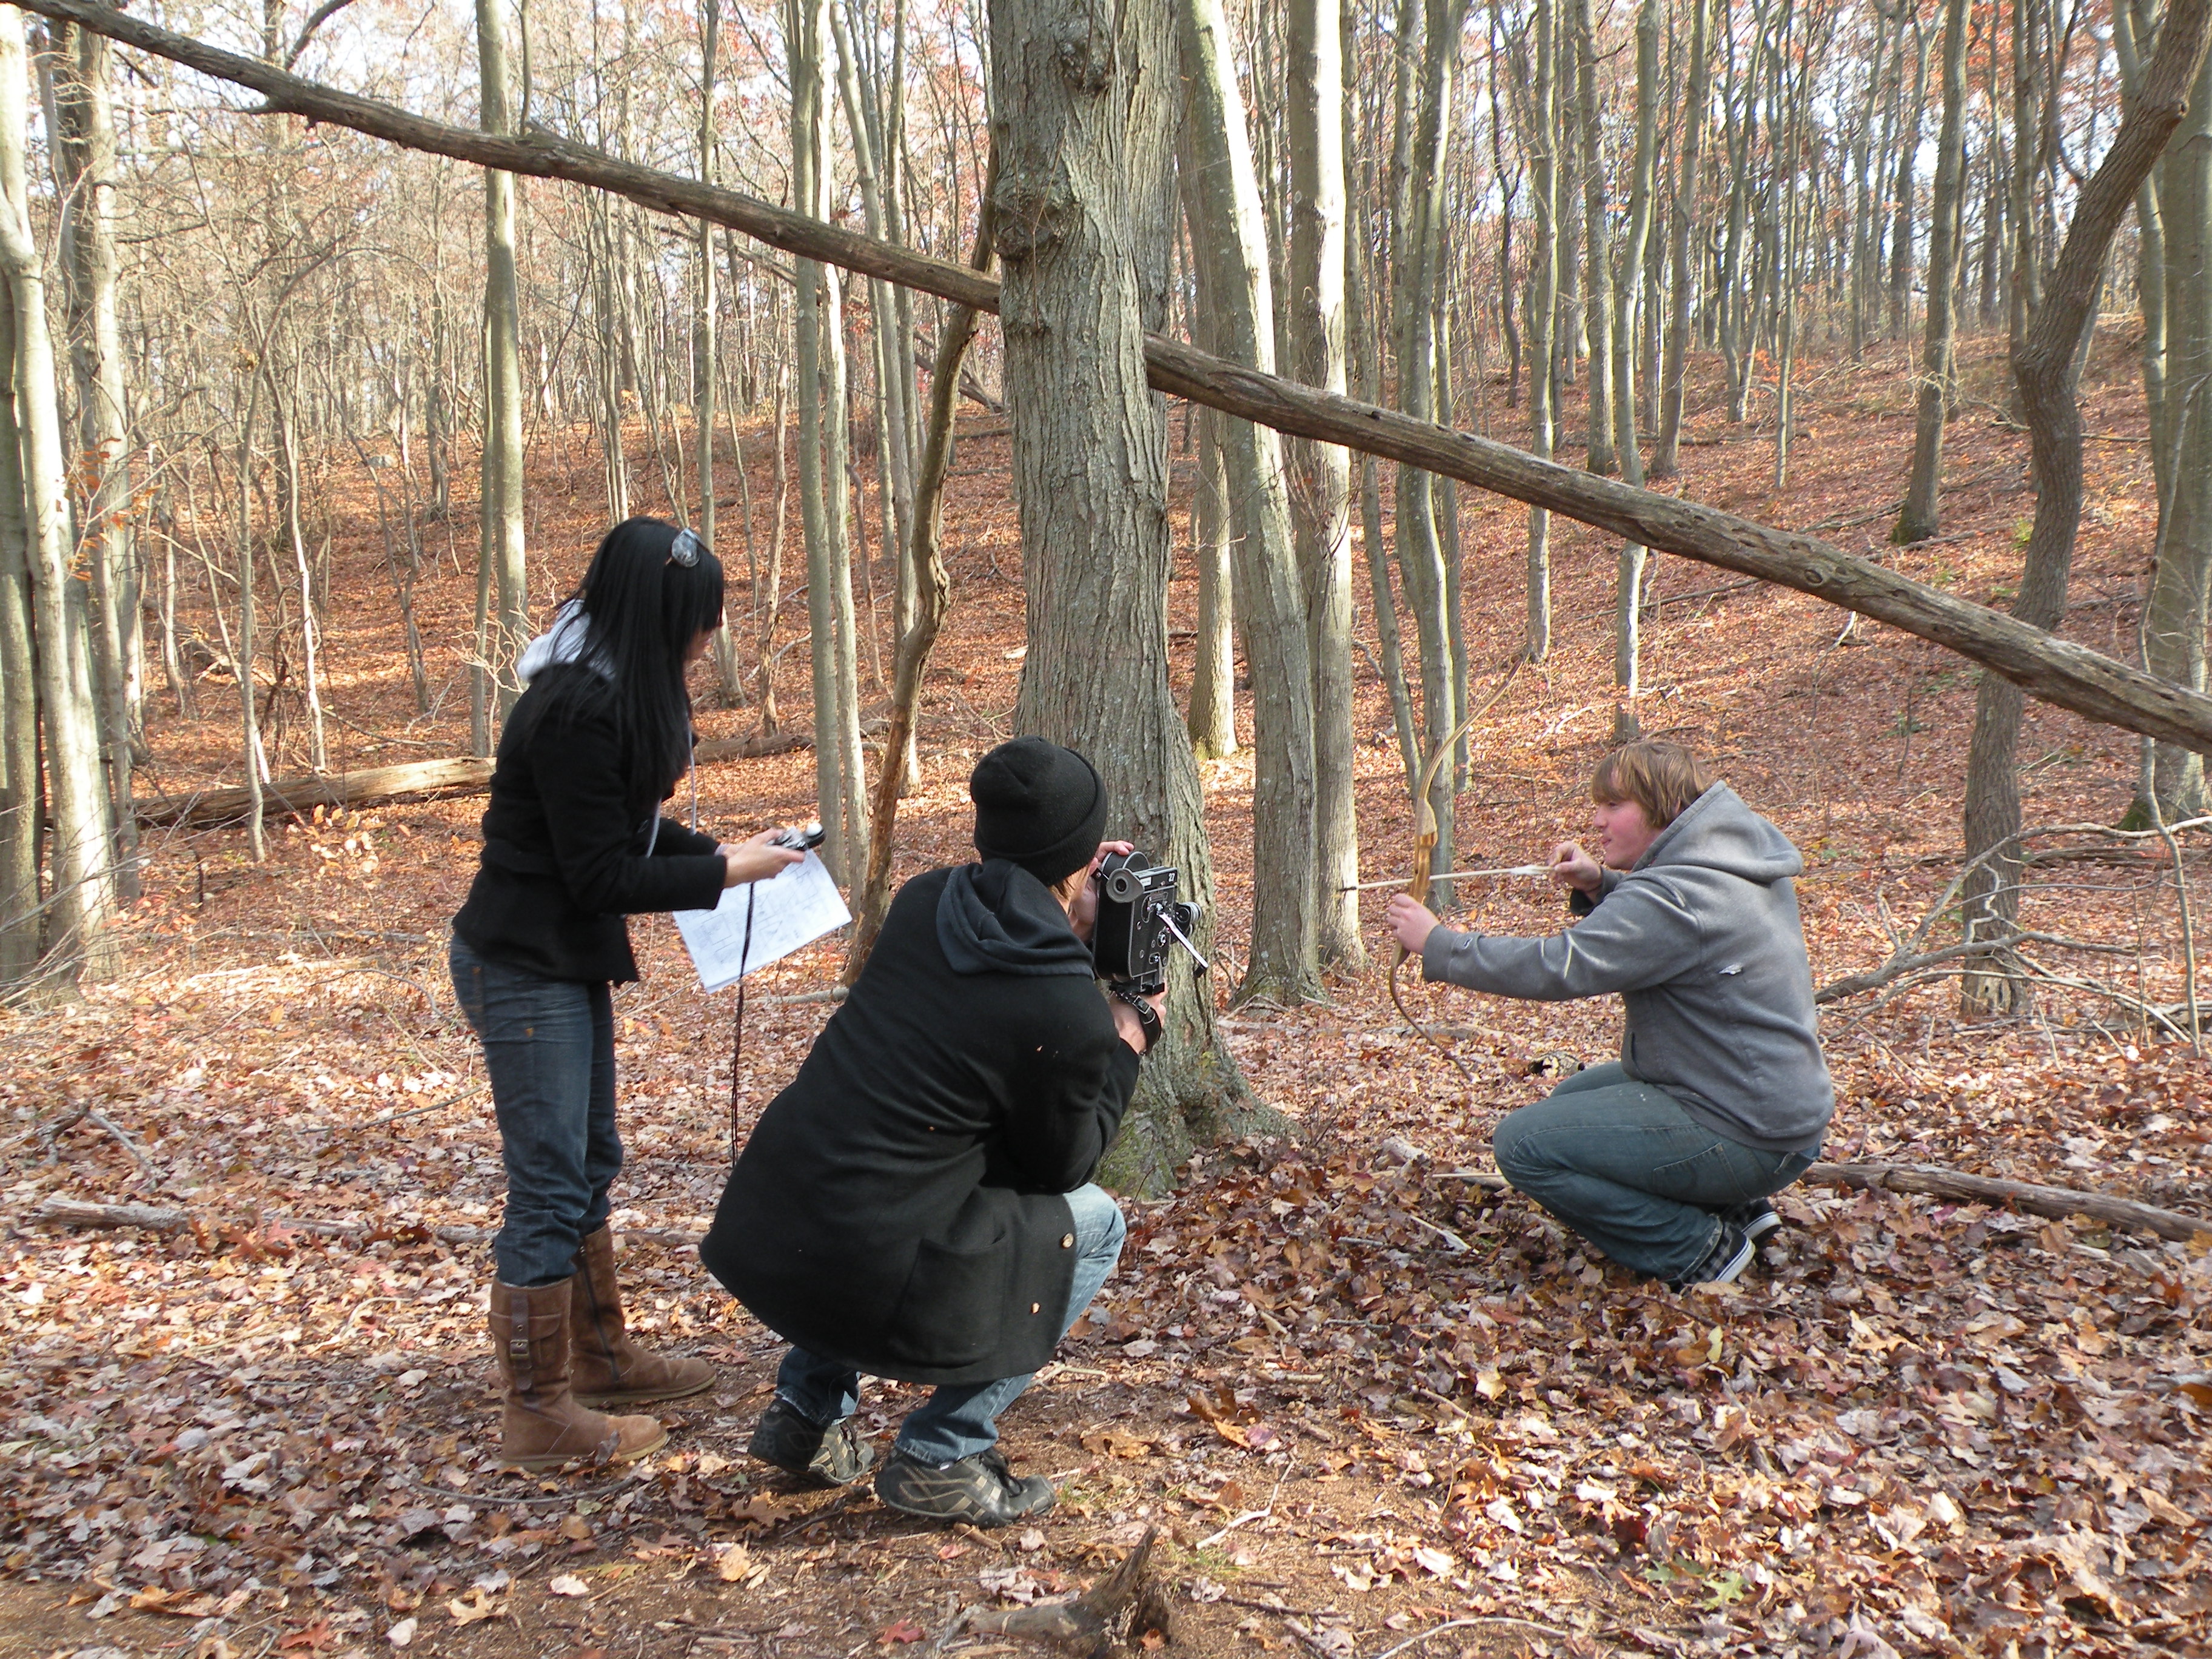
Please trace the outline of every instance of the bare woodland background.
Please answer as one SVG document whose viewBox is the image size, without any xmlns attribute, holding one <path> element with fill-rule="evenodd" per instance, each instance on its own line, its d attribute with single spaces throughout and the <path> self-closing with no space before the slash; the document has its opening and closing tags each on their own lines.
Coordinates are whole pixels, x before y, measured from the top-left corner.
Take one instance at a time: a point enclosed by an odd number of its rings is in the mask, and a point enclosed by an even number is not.
<svg viewBox="0 0 2212 1659">
<path fill-rule="evenodd" d="M 1714 1468 L 1771 1442 L 1753 1598 L 1778 1629 L 1843 1640 L 1856 1609 L 1902 1604 L 1888 1638 L 1956 1643 L 2184 1640 L 2203 1601 L 2164 1588 L 2195 1559 L 2178 1522 L 2206 1389 L 2201 1256 L 2041 1239 L 1990 1273 L 1978 1212 L 1867 1194 L 1806 1209 L 1824 1227 L 1742 1348 L 1618 1285 L 1583 1334 L 1583 1371 L 1753 1391 L 1660 1426 L 1496 1340 L 1534 1306 L 1580 1320 L 1597 1272 L 1516 1212 L 1414 1172 L 1348 1175 L 1386 1128 L 1471 1164 L 1488 1117 L 1604 1023 L 1416 1000 L 1481 1080 L 1387 1043 L 1389 955 L 1362 931 L 1361 881 L 1414 863 L 1421 773 L 1437 868 L 1516 861 L 1576 827 L 1581 778 L 1605 741 L 1677 733 L 1721 758 L 1814 855 L 1806 908 L 1846 1114 L 1837 1150 L 2203 1209 L 2199 923 L 2206 811 L 2201 757 L 2025 703 L 2018 687 L 1894 631 L 1496 501 L 1440 477 L 1227 418 L 1146 389 L 1144 333 L 1841 544 L 2203 690 L 2212 582 L 2212 83 L 2203 6 L 2125 0 L 1136 1 L 1112 9 L 793 0 L 787 5 L 189 6 L 152 20 L 180 33 L 460 126 L 558 136 L 1004 278 L 1000 320 L 611 194 L 488 172 L 327 125 L 254 111 L 249 96 L 95 33 L 0 7 L 0 969 L 12 1017 L 19 1198 L 73 1189 L 312 1218 L 386 1264 L 337 1285 L 336 1315 L 260 1338 L 240 1313 L 239 1350 L 282 1357 L 312 1330 L 343 1353 L 360 1314 L 343 1298 L 465 1243 L 496 1195 L 466 1129 L 379 1158 L 327 1136 L 340 1103 L 442 1115 L 471 1061 L 438 1007 L 434 943 L 465 880 L 472 809 L 514 664 L 580 572 L 598 530 L 632 511 L 699 527 L 732 575 L 726 633 L 699 684 L 709 802 L 733 827 L 817 811 L 864 946 L 895 873 L 959 855 L 966 758 L 1012 730 L 1042 730 L 1094 754 L 1131 830 L 1206 902 L 1215 979 L 1177 978 L 1170 1042 L 1118 1172 L 1133 1188 L 1173 1183 L 1195 1148 L 1296 1127 L 1291 1162 L 1202 1183 L 1156 1218 L 1161 1259 L 1097 1339 L 1121 1374 L 1215 1339 L 1283 1345 L 1271 1374 L 1447 1437 L 1468 1413 L 1582 1401 L 1604 1432 L 1636 1423 L 1717 1494 Z M 632 1004 L 626 1064 L 662 1108 L 632 1216 L 675 1237 L 696 1218 L 729 1073 L 701 1058 L 672 955 Z M 1476 1583 L 1531 1515 L 1524 1485 L 1467 1473 L 1432 1506 Z M 96 1498 L 25 1477 L 24 1561 L 53 1563 L 98 1535 Z M 1580 1502 L 1622 1559 L 1728 1559 L 1722 1506 L 1655 1548 L 1613 1506 L 1626 1480 Z M 1823 1449 L 1894 1395 L 1930 1403 L 1856 1486 Z M 18 1251 L 23 1284 L 143 1277 L 148 1257 Z M 1962 1448 L 1954 1529 L 1905 1451 L 1923 1432 Z M 753 1103 L 802 1050 L 813 1002 L 769 1014 Z M 1448 1584 L 1403 1538 L 1360 1545 L 1370 1582 Z M 188 1608 L 247 1581 L 234 1565 L 141 1572 Z M 1286 1258 L 1267 1217 L 1352 1206 L 1324 1248 Z M 466 1483 L 467 1455 L 374 1441 L 404 1477 Z M 1548 929 L 1534 896 L 1471 890 L 1483 925 Z M 277 1150 L 252 1151 L 245 1099 L 299 1094 Z M 439 1353 L 473 1335 L 381 1314 L 362 1328 Z M 191 1395 L 184 1334 L 145 1339 L 146 1363 Z M 1390 1440 L 1384 1489 L 1410 1508 L 1428 1468 Z M 679 1468 L 641 1510 L 672 1526 L 704 1479 Z M 1868 1520 L 1923 1565 L 1862 1570 Z M 389 822 L 360 816 L 396 792 L 462 793 Z M 2099 198 L 2125 121 L 2141 182 Z M 1179 1429 L 1100 1455 L 1193 1457 Z M 768 988 L 818 995 L 823 960 Z"/>
</svg>

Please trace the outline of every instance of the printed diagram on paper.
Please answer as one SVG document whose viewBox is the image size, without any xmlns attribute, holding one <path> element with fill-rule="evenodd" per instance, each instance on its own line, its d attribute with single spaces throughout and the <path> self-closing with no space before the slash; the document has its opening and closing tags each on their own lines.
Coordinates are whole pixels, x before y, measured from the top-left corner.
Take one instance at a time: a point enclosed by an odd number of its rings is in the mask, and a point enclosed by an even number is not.
<svg viewBox="0 0 2212 1659">
<path fill-rule="evenodd" d="M 802 863 L 787 868 L 772 879 L 725 890 L 715 909 L 674 912 L 675 921 L 705 990 L 711 993 L 734 983 L 742 976 L 795 951 L 852 920 L 836 884 L 817 857 L 810 851 Z M 752 910 L 750 953 L 745 949 L 749 896 Z"/>
</svg>

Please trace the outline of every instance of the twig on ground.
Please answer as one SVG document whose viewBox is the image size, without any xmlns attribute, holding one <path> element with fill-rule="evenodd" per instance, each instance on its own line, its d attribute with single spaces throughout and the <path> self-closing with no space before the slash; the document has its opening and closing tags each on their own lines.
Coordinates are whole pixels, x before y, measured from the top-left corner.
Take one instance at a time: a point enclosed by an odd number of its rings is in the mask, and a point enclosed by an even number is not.
<svg viewBox="0 0 2212 1659">
<path fill-rule="evenodd" d="M 82 1112 L 83 1118 L 104 1130 L 115 1139 L 132 1156 L 143 1175 L 158 1186 L 160 1170 L 151 1156 L 127 1133 L 100 1110 L 88 1107 Z"/>
</svg>

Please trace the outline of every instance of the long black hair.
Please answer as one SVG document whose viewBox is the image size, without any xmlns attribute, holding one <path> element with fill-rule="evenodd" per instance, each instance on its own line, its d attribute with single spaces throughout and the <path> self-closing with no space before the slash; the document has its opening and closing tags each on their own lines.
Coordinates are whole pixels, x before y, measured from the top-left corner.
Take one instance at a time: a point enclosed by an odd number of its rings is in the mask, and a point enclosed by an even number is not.
<svg viewBox="0 0 2212 1659">
<path fill-rule="evenodd" d="M 721 622 L 726 580 L 720 562 L 697 537 L 661 520 L 635 516 L 616 526 L 604 538 L 571 601 L 581 613 L 586 629 L 578 660 L 592 672 L 563 675 L 547 718 L 575 712 L 580 697 L 606 696 L 611 700 L 624 770 L 625 805 L 633 811 L 649 812 L 663 800 L 690 765 L 691 728 L 684 654 L 696 639 Z"/>
</svg>

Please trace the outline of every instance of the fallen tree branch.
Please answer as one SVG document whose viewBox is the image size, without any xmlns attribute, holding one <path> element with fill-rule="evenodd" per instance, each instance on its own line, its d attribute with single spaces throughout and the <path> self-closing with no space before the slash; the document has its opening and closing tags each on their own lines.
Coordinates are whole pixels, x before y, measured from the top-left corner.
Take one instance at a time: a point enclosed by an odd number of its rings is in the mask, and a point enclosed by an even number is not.
<svg viewBox="0 0 2212 1659">
<path fill-rule="evenodd" d="M 2199 752 L 2212 751 L 2212 696 L 2165 681 L 2029 624 L 1905 577 L 1826 543 L 1553 462 L 1492 442 L 1236 365 L 1176 341 L 1151 336 L 1145 349 L 1152 386 L 1297 436 L 1368 453 L 1573 518 L 1638 544 L 1790 587 L 1899 628 L 1979 662 L 2043 701 Z M 404 146 L 516 174 L 557 179 L 622 195 L 653 210 L 733 228 L 773 246 L 993 313 L 999 309 L 998 283 L 960 265 L 894 246 L 730 191 L 634 164 L 538 130 L 514 137 L 428 120 L 388 104 L 333 88 L 86 0 L 24 0 L 23 8 L 262 93 L 268 110 L 338 125 Z"/>
<path fill-rule="evenodd" d="M 2108 1194 L 1973 1175 L 1928 1165 L 1879 1164 L 1815 1164 L 1801 1179 L 1807 1183 L 1921 1194 L 2018 1209 L 2052 1218 L 2083 1217 L 2185 1243 L 2201 1233 L 2212 1237 L 2212 1221 Z"/>
<path fill-rule="evenodd" d="M 222 1225 L 224 1218 L 212 1212 L 143 1205 L 106 1204 L 54 1196 L 20 1215 L 23 1223 L 101 1229 L 136 1229 L 161 1232 L 177 1231 L 203 1224 Z M 416 1224 L 376 1224 L 362 1222 L 341 1222 L 271 1215 L 259 1218 L 252 1224 L 313 1236 L 351 1238 L 409 1231 Z M 695 1247 L 704 1235 L 686 1230 L 617 1228 L 617 1234 L 623 1240 Z M 451 1244 L 481 1244 L 495 1237 L 496 1229 L 459 1226 L 422 1228 L 429 1237 Z"/>
<path fill-rule="evenodd" d="M 461 757 L 331 774 L 307 774 L 271 781 L 259 791 L 265 817 L 307 812 L 317 807 L 356 807 L 398 801 L 478 794 L 489 787 L 494 763 L 488 760 Z M 133 812 L 142 824 L 207 828 L 241 822 L 252 809 L 252 794 L 245 787 L 231 787 L 173 797 L 133 800 Z M 811 735 L 801 731 L 720 739 L 699 744 L 693 759 L 700 765 L 734 758 L 755 758 L 810 745 Z"/>
<path fill-rule="evenodd" d="M 1883 1164 L 1842 1164 L 1822 1163 L 1813 1165 L 1801 1178 L 1802 1183 L 1916 1194 L 2016 1209 L 2054 1218 L 2083 1217 L 2185 1243 L 2201 1233 L 2212 1237 L 2212 1221 L 2113 1195 L 1974 1175 L 1929 1165 Z M 1434 1171 L 1431 1179 L 1457 1180 L 1492 1191 L 1510 1191 L 1510 1182 L 1494 1173 L 1469 1169 Z"/>
</svg>

